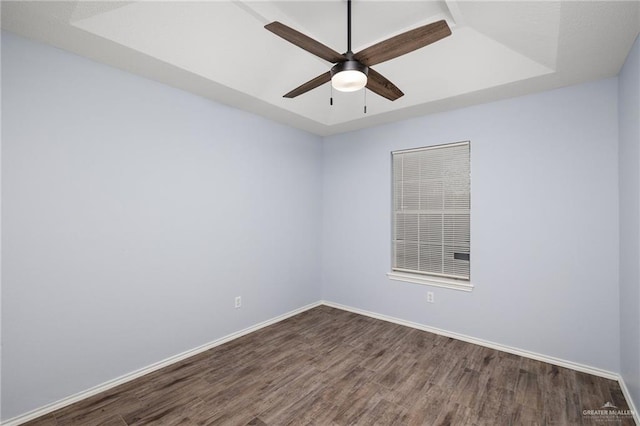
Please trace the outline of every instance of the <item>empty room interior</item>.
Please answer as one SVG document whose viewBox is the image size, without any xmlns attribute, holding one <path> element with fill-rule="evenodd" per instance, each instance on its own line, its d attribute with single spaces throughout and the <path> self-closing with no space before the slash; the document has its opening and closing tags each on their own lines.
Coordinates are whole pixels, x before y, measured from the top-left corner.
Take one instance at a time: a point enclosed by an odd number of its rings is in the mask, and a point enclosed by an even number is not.
<svg viewBox="0 0 640 426">
<path fill-rule="evenodd" d="M 212 425 L 639 425 L 640 400 L 640 1 L 483 1 L 297 0 L 139 1 L 1 1 L 1 293 L 0 424 L 41 426 Z"/>
</svg>

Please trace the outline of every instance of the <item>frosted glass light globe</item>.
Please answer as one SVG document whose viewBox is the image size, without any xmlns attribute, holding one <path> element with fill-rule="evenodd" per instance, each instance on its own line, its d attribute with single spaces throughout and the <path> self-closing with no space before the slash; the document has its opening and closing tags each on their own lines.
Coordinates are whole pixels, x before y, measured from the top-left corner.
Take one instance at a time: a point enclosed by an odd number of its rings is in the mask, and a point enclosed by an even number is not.
<svg viewBox="0 0 640 426">
<path fill-rule="evenodd" d="M 367 83 L 367 76 L 362 72 L 358 70 L 345 70 L 333 75 L 331 80 L 333 88 L 339 91 L 347 92 L 351 92 L 359 90 L 365 87 Z"/>
</svg>

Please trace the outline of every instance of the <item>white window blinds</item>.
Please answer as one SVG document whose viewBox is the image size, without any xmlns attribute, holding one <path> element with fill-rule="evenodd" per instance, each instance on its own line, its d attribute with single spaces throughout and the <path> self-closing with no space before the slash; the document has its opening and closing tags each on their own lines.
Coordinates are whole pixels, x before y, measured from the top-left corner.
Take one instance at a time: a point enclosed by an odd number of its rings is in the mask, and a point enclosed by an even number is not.
<svg viewBox="0 0 640 426">
<path fill-rule="evenodd" d="M 470 273 L 470 142 L 457 143 L 396 152 L 392 153 L 393 165 L 393 270 L 398 271 L 469 280 Z"/>
</svg>

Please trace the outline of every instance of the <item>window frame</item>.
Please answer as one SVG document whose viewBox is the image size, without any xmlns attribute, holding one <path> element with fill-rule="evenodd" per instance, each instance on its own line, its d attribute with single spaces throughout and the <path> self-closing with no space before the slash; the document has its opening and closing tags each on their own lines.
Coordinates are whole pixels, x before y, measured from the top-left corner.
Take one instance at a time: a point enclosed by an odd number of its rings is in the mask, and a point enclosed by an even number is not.
<svg viewBox="0 0 640 426">
<path fill-rule="evenodd" d="M 387 273 L 388 278 L 392 280 L 459 290 L 469 292 L 473 290 L 474 286 L 471 281 L 471 264 L 469 264 L 469 278 L 453 278 L 436 273 L 404 271 L 399 268 L 394 269 L 395 261 L 395 217 L 396 213 L 395 208 L 395 194 L 394 155 L 399 154 L 466 145 L 469 147 L 469 224 L 469 233 L 471 224 L 471 140 L 455 142 L 393 151 L 390 153 L 391 171 L 391 201 L 390 205 L 391 215 L 391 223 L 390 236 L 391 248 L 390 252 L 391 258 L 391 271 Z M 468 251 L 471 252 L 471 244 Z"/>
</svg>

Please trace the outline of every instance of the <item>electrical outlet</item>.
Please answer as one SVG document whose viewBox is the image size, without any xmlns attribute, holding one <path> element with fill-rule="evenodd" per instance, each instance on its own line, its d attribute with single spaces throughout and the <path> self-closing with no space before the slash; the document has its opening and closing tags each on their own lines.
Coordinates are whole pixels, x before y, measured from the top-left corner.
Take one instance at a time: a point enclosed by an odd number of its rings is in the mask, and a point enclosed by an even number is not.
<svg viewBox="0 0 640 426">
<path fill-rule="evenodd" d="M 241 296 L 237 296 L 235 299 L 235 308 L 240 308 L 241 306 Z"/>
<path fill-rule="evenodd" d="M 427 293 L 427 302 L 432 303 L 434 303 L 434 293 L 430 291 L 428 292 Z"/>
</svg>

